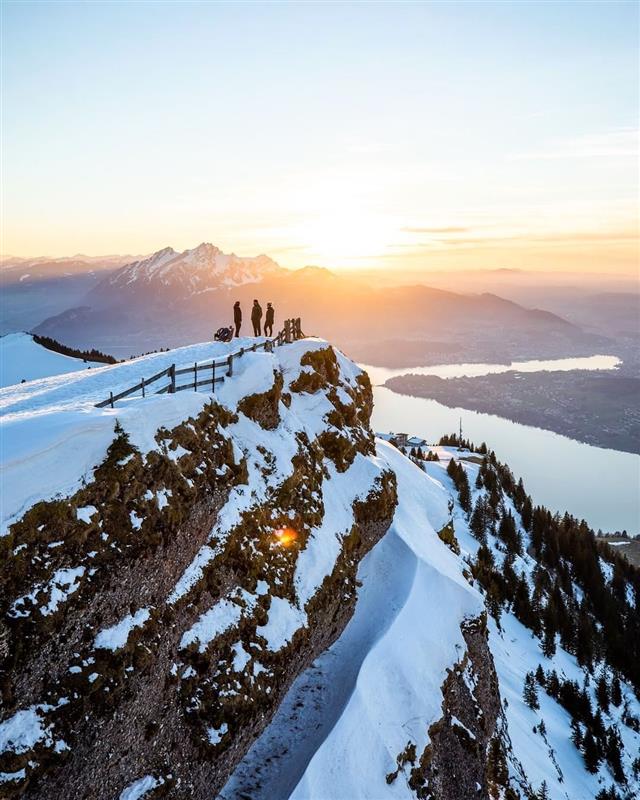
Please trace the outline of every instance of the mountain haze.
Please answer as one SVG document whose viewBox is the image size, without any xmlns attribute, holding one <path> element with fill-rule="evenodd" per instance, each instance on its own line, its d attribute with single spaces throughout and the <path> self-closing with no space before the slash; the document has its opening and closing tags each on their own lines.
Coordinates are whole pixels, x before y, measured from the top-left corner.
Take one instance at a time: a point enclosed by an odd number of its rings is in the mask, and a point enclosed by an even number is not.
<svg viewBox="0 0 640 800">
<path fill-rule="evenodd" d="M 492 294 L 464 294 L 420 285 L 382 288 L 314 266 L 295 270 L 284 269 L 266 255 L 248 258 L 225 254 L 212 244 L 205 243 L 180 253 L 168 247 L 105 276 L 86 293 L 79 304 L 43 321 L 34 331 L 74 346 L 90 344 L 119 356 L 166 346 L 177 346 L 211 337 L 213 330 L 231 321 L 233 302 L 239 300 L 244 310 L 246 331 L 252 301 L 256 296 L 261 302 L 272 301 L 276 309 L 276 323 L 286 317 L 301 316 L 306 331 L 329 336 L 362 360 L 370 361 L 380 343 L 392 338 L 403 341 L 408 348 L 413 340 L 444 339 L 463 352 L 483 358 L 496 357 L 589 354 L 604 338 L 584 333 L 580 328 L 549 312 L 527 308 Z M 402 348 L 395 347 L 396 357 L 401 357 Z"/>
</svg>

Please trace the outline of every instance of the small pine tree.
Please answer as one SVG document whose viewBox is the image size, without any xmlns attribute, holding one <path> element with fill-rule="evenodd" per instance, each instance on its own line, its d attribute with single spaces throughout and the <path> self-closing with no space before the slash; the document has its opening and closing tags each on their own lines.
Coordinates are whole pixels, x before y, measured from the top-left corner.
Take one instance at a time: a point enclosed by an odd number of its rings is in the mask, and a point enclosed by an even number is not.
<svg viewBox="0 0 640 800">
<path fill-rule="evenodd" d="M 535 674 L 536 681 L 541 687 L 545 687 L 545 682 L 546 680 L 544 670 L 541 664 L 538 664 Z"/>
<path fill-rule="evenodd" d="M 458 484 L 459 498 L 460 505 L 467 514 L 471 513 L 472 503 L 471 493 L 467 475 L 463 467 L 460 467 L 459 474 L 459 480 Z"/>
<path fill-rule="evenodd" d="M 483 498 L 480 496 L 477 501 L 473 510 L 469 524 L 470 529 L 475 538 L 479 541 L 484 544 L 486 543 L 486 513 L 485 504 Z"/>
<path fill-rule="evenodd" d="M 525 677 L 523 692 L 523 697 L 525 702 L 528 707 L 534 710 L 539 709 L 539 704 L 535 680 L 533 672 L 528 672 Z"/>
<path fill-rule="evenodd" d="M 577 749 L 580 750 L 582 747 L 583 741 L 582 732 L 578 721 L 573 717 L 571 723 L 571 728 L 572 732 L 571 739 Z"/>
<path fill-rule="evenodd" d="M 583 738 L 582 747 L 583 756 L 586 768 L 590 773 L 595 774 L 598 770 L 599 761 L 600 761 L 597 745 L 590 731 L 587 731 Z"/>
<path fill-rule="evenodd" d="M 547 676 L 546 683 L 546 690 L 548 695 L 556 700 L 559 696 L 560 690 L 560 680 L 554 668 Z"/>
<path fill-rule="evenodd" d="M 544 636 L 542 644 L 542 652 L 546 658 L 552 658 L 556 652 L 556 633 L 554 628 L 547 625 L 545 625 Z"/>
<path fill-rule="evenodd" d="M 486 596 L 486 601 L 489 611 L 495 620 L 498 627 L 500 629 L 501 609 L 501 594 L 499 586 L 495 580 L 496 579 L 491 579 Z"/>
<path fill-rule="evenodd" d="M 622 766 L 622 757 L 623 744 L 617 727 L 612 726 L 607 730 L 604 748 L 604 754 L 607 762 L 616 781 L 620 783 L 624 782 L 625 776 Z"/>
<path fill-rule="evenodd" d="M 610 696 L 610 701 L 614 706 L 619 707 L 622 702 L 622 697 L 621 684 L 617 673 L 613 678 L 611 685 Z"/>
<path fill-rule="evenodd" d="M 604 713 L 608 713 L 609 709 L 609 690 L 605 673 L 603 673 L 599 678 L 596 685 L 596 698 L 600 707 Z"/>
</svg>

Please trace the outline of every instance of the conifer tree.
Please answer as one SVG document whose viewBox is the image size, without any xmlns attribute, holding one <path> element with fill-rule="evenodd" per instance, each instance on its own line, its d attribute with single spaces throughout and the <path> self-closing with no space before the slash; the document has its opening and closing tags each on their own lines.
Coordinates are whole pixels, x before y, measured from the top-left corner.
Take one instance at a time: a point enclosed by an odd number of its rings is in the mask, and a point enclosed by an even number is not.
<svg viewBox="0 0 640 800">
<path fill-rule="evenodd" d="M 622 703 L 622 697 L 621 684 L 617 673 L 613 678 L 611 686 L 610 699 L 612 704 L 617 707 Z"/>
<path fill-rule="evenodd" d="M 592 663 L 594 655 L 594 650 L 593 646 L 594 634 L 593 628 L 589 614 L 585 608 L 581 606 L 578 619 L 578 628 L 576 638 L 576 657 L 580 665 L 590 667 Z"/>
<path fill-rule="evenodd" d="M 475 538 L 482 543 L 486 545 L 486 512 L 484 500 L 482 496 L 479 496 L 473 510 L 469 524 L 470 529 Z"/>
<path fill-rule="evenodd" d="M 554 669 L 547 675 L 546 684 L 546 690 L 550 697 L 557 699 L 559 695 L 560 687 L 560 683 L 559 678 L 555 669 Z"/>
<path fill-rule="evenodd" d="M 571 737 L 572 741 L 577 749 L 579 750 L 582 748 L 583 740 L 582 733 L 578 721 L 574 718 L 572 718 L 571 725 L 572 734 Z"/>
<path fill-rule="evenodd" d="M 623 744 L 617 727 L 612 726 L 607 729 L 604 747 L 604 755 L 615 780 L 620 783 L 625 782 L 625 776 L 622 764 L 622 757 Z"/>
<path fill-rule="evenodd" d="M 599 705 L 603 712 L 608 713 L 609 709 L 609 690 L 605 674 L 603 673 L 599 678 L 596 685 L 596 698 Z"/>
<path fill-rule="evenodd" d="M 534 710 L 539 709 L 539 703 L 537 693 L 537 689 L 533 672 L 528 672 L 525 677 L 523 692 L 523 697 L 526 704 L 530 708 Z"/>
<path fill-rule="evenodd" d="M 582 749 L 584 759 L 586 768 L 590 773 L 594 774 L 597 772 L 600 759 L 596 743 L 590 731 L 588 729 L 583 738 Z"/>
<path fill-rule="evenodd" d="M 597 743 L 605 738 L 605 733 L 606 733 L 601 711 L 599 707 L 593 717 L 591 728 Z M 600 748 L 600 755 L 602 755 L 602 752 Z"/>
<path fill-rule="evenodd" d="M 458 490 L 459 492 L 459 501 L 462 508 L 467 514 L 471 513 L 472 504 L 471 493 L 468 478 L 464 468 L 460 465 Z"/>
<path fill-rule="evenodd" d="M 557 629 L 555 611 L 553 602 L 553 598 L 549 598 L 543 615 L 544 635 L 542 649 L 543 653 L 547 658 L 551 658 L 555 655 L 556 649 L 556 637 Z"/>
<path fill-rule="evenodd" d="M 489 611 L 494 618 L 498 627 L 500 627 L 501 609 L 501 594 L 500 589 L 494 577 L 492 578 L 489 584 L 487 591 L 486 600 Z"/>
</svg>

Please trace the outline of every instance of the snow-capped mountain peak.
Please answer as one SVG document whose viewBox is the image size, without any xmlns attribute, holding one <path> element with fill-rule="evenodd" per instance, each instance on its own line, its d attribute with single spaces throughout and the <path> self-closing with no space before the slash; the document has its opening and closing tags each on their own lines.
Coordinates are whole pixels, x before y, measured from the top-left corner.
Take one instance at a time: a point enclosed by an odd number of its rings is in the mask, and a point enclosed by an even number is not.
<svg viewBox="0 0 640 800">
<path fill-rule="evenodd" d="M 245 257 L 223 253 L 221 249 L 210 243 L 204 242 L 195 247 L 178 253 L 171 246 L 158 251 L 147 258 L 128 264 L 105 280 L 95 290 L 96 294 L 126 288 L 130 291 L 138 289 L 164 291 L 169 290 L 174 294 L 191 295 L 226 287 L 231 287 L 259 281 L 266 275 L 280 271 L 279 265 L 267 256 Z"/>
</svg>

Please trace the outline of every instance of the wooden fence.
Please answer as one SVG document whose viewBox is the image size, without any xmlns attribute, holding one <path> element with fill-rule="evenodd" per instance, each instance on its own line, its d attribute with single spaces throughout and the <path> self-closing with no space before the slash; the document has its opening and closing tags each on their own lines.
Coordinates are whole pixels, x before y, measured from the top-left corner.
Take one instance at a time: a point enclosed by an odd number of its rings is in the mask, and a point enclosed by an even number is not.
<svg viewBox="0 0 640 800">
<path fill-rule="evenodd" d="M 195 390 L 201 387 L 210 386 L 212 392 L 215 392 L 215 384 L 224 381 L 225 377 L 232 377 L 234 360 L 240 358 L 247 352 L 255 352 L 262 349 L 268 352 L 272 352 L 274 347 L 283 345 L 304 337 L 302 331 L 300 318 L 286 319 L 283 329 L 274 337 L 248 347 L 242 348 L 221 361 L 202 364 L 195 363 L 190 366 L 177 368 L 175 363 L 163 370 L 148 378 L 144 378 L 137 384 L 115 395 L 111 391 L 109 398 L 96 404 L 96 408 L 113 407 L 115 402 L 138 392 L 145 398 L 149 386 L 156 383 L 164 378 L 168 379 L 168 383 L 151 393 L 155 394 L 174 393 L 190 389 Z M 177 378 L 184 375 L 193 375 L 193 381 L 185 384 L 177 383 Z"/>
</svg>

